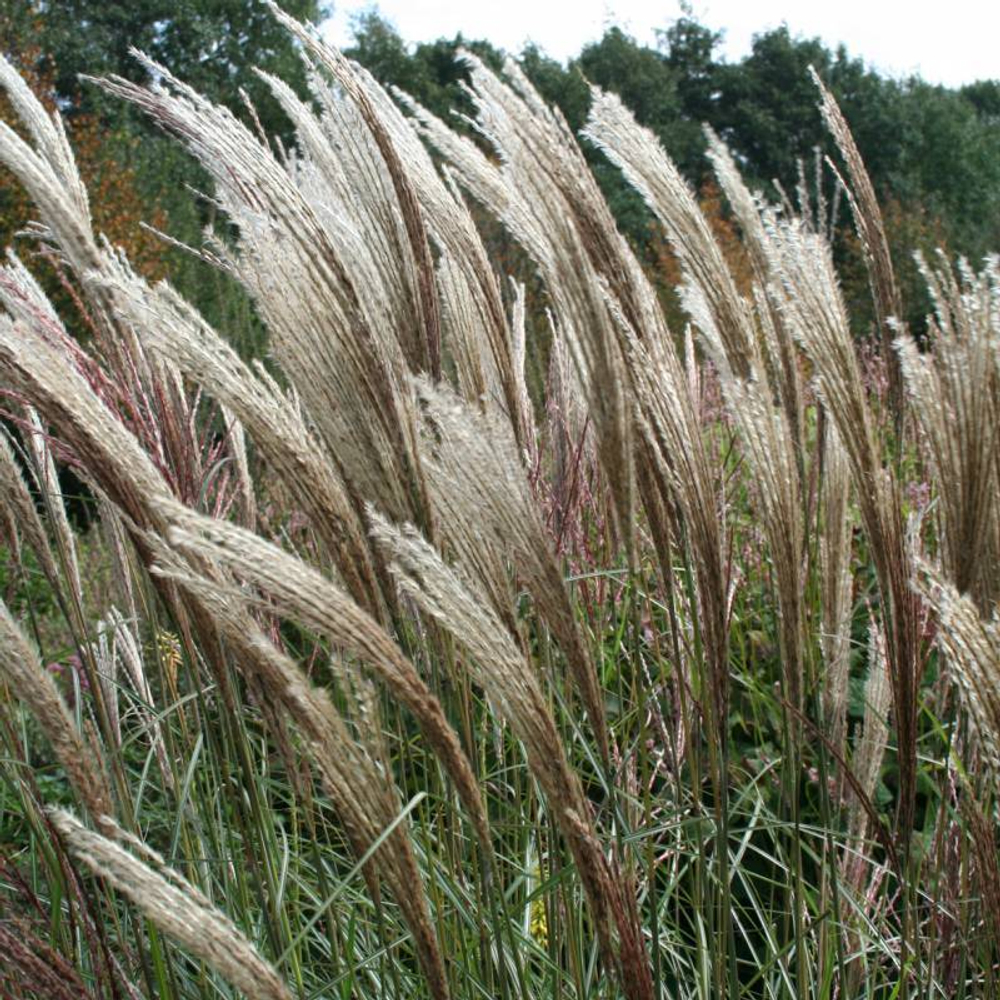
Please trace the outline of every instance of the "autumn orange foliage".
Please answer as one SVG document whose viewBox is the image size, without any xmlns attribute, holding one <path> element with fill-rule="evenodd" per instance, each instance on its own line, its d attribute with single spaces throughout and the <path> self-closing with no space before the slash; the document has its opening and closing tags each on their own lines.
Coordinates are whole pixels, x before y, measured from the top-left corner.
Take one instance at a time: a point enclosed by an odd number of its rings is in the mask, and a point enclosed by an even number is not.
<svg viewBox="0 0 1000 1000">
<path fill-rule="evenodd" d="M 727 208 L 723 194 L 714 180 L 706 180 L 698 190 L 698 203 L 718 244 L 741 293 L 750 294 L 753 278 L 752 267 L 737 226 Z M 670 327 L 679 333 L 687 326 L 688 318 L 680 304 L 677 292 L 682 280 L 680 265 L 659 223 L 653 220 L 648 245 L 647 272 L 658 291 Z"/>
<path fill-rule="evenodd" d="M 31 38 L 40 36 L 40 31 L 17 30 L 8 15 L 0 15 L 0 47 L 47 109 L 61 112 L 89 198 L 94 231 L 125 251 L 135 268 L 153 281 L 166 276 L 167 264 L 163 241 L 139 224 L 143 221 L 160 232 L 167 228 L 166 210 L 142 196 L 136 168 L 128 160 L 139 139 L 110 131 L 97 115 L 83 111 L 78 98 L 69 104 L 59 99 L 54 87 L 54 61 Z M 58 286 L 67 279 L 54 271 L 54 263 L 34 242 L 19 236 L 36 216 L 30 199 L 13 175 L 0 166 L 0 248 L 13 247 L 50 293 L 62 301 Z M 0 119 L 23 134 L 23 130 L 5 95 L 0 95 Z"/>
</svg>

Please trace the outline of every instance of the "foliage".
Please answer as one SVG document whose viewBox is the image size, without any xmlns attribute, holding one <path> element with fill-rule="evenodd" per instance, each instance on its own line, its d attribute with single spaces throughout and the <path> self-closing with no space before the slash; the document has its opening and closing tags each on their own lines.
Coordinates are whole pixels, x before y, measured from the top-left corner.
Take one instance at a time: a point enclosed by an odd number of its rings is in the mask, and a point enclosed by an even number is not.
<svg viewBox="0 0 1000 1000">
<path fill-rule="evenodd" d="M 246 112 L 239 92 L 244 90 L 257 108 L 263 125 L 271 135 L 288 127 L 269 91 L 253 71 L 255 67 L 280 76 L 301 93 L 305 90 L 305 69 L 289 37 L 279 29 L 263 3 L 229 0 L 124 0 L 97 3 L 91 0 L 30 0 L 34 10 L 35 43 L 52 61 L 52 85 L 61 102 L 80 101 L 84 110 L 93 111 L 98 94 L 92 87 L 81 91 L 79 76 L 118 74 L 132 80 L 147 80 L 146 72 L 129 52 L 135 47 L 172 70 L 201 92 L 222 102 L 239 114 Z M 284 8 L 302 20 L 317 23 L 327 11 L 322 0 L 290 0 Z M 123 110 L 120 105 L 105 102 L 97 109 L 103 117 Z M 252 63 L 245 57 L 252 51 Z"/>
<path fill-rule="evenodd" d="M 165 227 L 166 217 L 162 208 L 144 197 L 135 166 L 138 139 L 123 132 L 109 134 L 98 117 L 70 107 L 69 136 L 80 172 L 93 204 L 95 224 L 113 244 L 122 246 L 140 272 L 153 279 L 166 277 L 167 269 L 159 240 L 138 224 L 143 221 L 157 228 Z M 0 15 L 0 51 L 9 56 L 16 54 L 16 64 L 31 88 L 50 114 L 60 103 L 51 62 L 46 58 L 38 38 L 38 17 L 25 7 L 16 19 L 9 11 Z M 33 207 L 22 187 L 10 172 L 0 166 L 0 246 L 9 247 L 34 218 Z M 0 121 L 16 127 L 17 119 L 5 95 L 0 98 Z M 50 293 L 58 294 L 58 279 L 55 270 L 38 262 Z M 63 294 L 63 305 L 69 304 Z"/>
<path fill-rule="evenodd" d="M 938 242 L 975 260 L 997 245 L 995 200 L 1000 189 L 1000 148 L 996 124 L 996 83 L 988 80 L 953 91 L 919 81 L 884 79 L 841 47 L 833 53 L 818 40 L 795 37 L 784 27 L 757 35 L 747 57 L 730 64 L 717 55 L 719 36 L 686 14 L 658 33 L 656 48 L 645 47 L 616 26 L 564 66 L 533 47 L 521 54 L 523 70 L 540 93 L 562 111 L 574 131 L 582 127 L 589 107 L 588 81 L 620 95 L 639 120 L 656 134 L 690 183 L 699 188 L 708 178 L 702 124 L 710 124 L 737 156 L 751 186 L 774 193 L 773 180 L 790 194 L 798 187 L 800 163 L 812 163 L 815 149 L 834 153 L 816 110 L 806 68 L 813 65 L 845 110 L 879 197 L 899 203 L 902 214 L 918 217 Z M 464 44 L 497 66 L 498 54 L 485 43 L 470 45 L 461 39 L 407 47 L 386 21 L 371 13 L 356 25 L 356 41 L 350 52 L 381 81 L 401 87 L 445 120 L 454 108 L 469 113 L 465 96 L 456 85 L 465 75 L 450 57 Z M 588 150 L 588 158 L 621 227 L 650 261 L 656 257 L 648 214 L 630 188 L 604 160 Z M 864 287 L 849 286 L 847 292 L 861 334 L 866 334 Z M 923 329 L 926 301 L 917 294 L 907 319 L 913 329 Z M 923 245 L 915 232 L 914 241 L 898 247 L 901 266 Z M 850 244 L 845 216 L 841 251 Z"/>
</svg>

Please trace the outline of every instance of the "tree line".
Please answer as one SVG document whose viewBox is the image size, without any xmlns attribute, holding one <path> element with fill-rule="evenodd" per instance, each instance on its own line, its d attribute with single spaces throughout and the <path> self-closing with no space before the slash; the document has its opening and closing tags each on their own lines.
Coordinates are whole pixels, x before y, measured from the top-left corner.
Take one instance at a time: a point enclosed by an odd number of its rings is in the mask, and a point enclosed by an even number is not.
<svg viewBox="0 0 1000 1000">
<path fill-rule="evenodd" d="M 918 329 L 928 305 L 911 256 L 940 246 L 974 260 L 1000 248 L 1000 80 L 981 81 L 954 90 L 915 78 L 889 79 L 841 47 L 833 51 L 817 39 L 797 37 L 784 27 L 756 35 L 750 53 L 736 62 L 722 58 L 719 34 L 687 14 L 665 25 L 652 46 L 642 44 L 615 26 L 564 65 L 531 45 L 518 55 L 524 72 L 544 97 L 558 106 L 574 131 L 583 127 L 590 101 L 590 84 L 615 92 L 660 141 L 694 187 L 723 244 L 738 255 L 738 241 L 704 159 L 706 123 L 729 145 L 749 182 L 770 199 L 811 197 L 814 205 L 835 205 L 833 173 L 816 160 L 833 153 L 821 122 L 810 65 L 841 103 L 886 212 L 890 240 L 900 267 L 910 323 Z M 253 68 L 277 74 L 305 95 L 306 71 L 298 54 L 263 3 L 252 0 L 30 0 L 0 0 L 0 47 L 63 114 L 95 186 L 96 216 L 153 274 L 164 270 L 250 351 L 260 349 L 262 334 L 236 287 L 221 295 L 216 275 L 209 295 L 201 262 L 175 250 L 160 249 L 140 218 L 185 243 L 198 244 L 206 223 L 225 233 L 209 198 L 193 194 L 207 187 L 198 169 L 127 109 L 111 103 L 79 76 L 112 73 L 139 80 L 147 73 L 128 51 L 133 45 L 279 143 L 291 141 L 288 123 Z M 457 55 L 465 48 L 497 67 L 505 54 L 486 40 L 456 38 L 409 45 L 382 16 L 371 12 L 358 20 L 349 54 L 383 83 L 401 88 L 434 113 L 453 122 L 453 112 L 471 111 L 462 83 L 468 71 Z M 674 272 L 669 251 L 641 202 L 597 150 L 587 147 L 587 156 L 623 230 L 671 298 Z M 861 335 L 868 321 L 866 288 L 846 212 L 842 214 L 836 240 L 844 282 Z M 0 175 L 0 240 L 8 245 L 28 221 L 26 203 L 8 174 Z M 283 6 L 298 18 L 318 23 L 330 12 L 324 0 L 285 0 Z M 504 237 L 498 232 L 497 251 L 504 252 Z"/>
</svg>

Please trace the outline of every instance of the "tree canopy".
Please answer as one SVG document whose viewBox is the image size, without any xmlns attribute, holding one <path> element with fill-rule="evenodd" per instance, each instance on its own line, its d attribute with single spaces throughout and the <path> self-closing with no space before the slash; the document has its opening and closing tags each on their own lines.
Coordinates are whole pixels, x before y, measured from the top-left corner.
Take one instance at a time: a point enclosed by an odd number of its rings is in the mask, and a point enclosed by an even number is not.
<svg viewBox="0 0 1000 1000">
<path fill-rule="evenodd" d="M 804 165 L 811 176 L 816 154 L 835 155 L 819 115 L 817 93 L 807 70 L 813 66 L 843 108 L 887 214 L 904 281 L 910 285 L 914 321 L 919 324 L 926 304 L 911 256 L 914 250 L 928 251 L 943 241 L 949 251 L 977 258 L 1000 247 L 1000 80 L 982 81 L 956 90 L 929 84 L 917 77 L 898 80 L 882 76 L 842 47 L 833 52 L 819 39 L 794 36 L 786 26 L 757 35 L 747 56 L 731 63 L 719 53 L 721 37 L 688 13 L 663 27 L 654 46 L 644 45 L 616 26 L 564 65 L 532 46 L 520 54 L 523 70 L 545 98 L 559 107 L 574 130 L 582 128 L 590 104 L 590 83 L 618 94 L 641 122 L 655 133 L 688 180 L 714 204 L 702 125 L 709 124 L 730 146 L 750 184 L 772 197 L 797 190 Z M 464 109 L 463 69 L 455 57 L 460 47 L 471 48 L 498 65 L 504 54 L 483 41 L 471 45 L 463 37 L 409 46 L 380 16 L 371 13 L 358 22 L 351 54 L 379 79 L 408 91 L 438 115 L 449 117 L 453 108 Z M 650 219 L 634 194 L 599 153 L 589 149 L 587 154 L 624 231 L 652 257 L 658 252 Z M 832 175 L 827 171 L 825 183 L 832 189 Z"/>
<path fill-rule="evenodd" d="M 559 107 L 574 131 L 585 123 L 592 84 L 619 94 L 640 122 L 655 133 L 691 183 L 723 217 L 726 211 L 711 190 L 702 125 L 708 124 L 728 143 L 751 185 L 772 196 L 797 189 L 803 165 L 834 152 L 822 125 L 808 68 L 813 66 L 842 106 L 888 215 L 897 254 L 915 289 L 920 285 L 910 260 L 913 251 L 945 242 L 949 250 L 976 258 L 1000 247 L 1000 80 L 982 81 L 954 90 L 913 79 L 884 78 L 842 48 L 832 51 L 819 40 L 795 36 L 784 27 L 757 35 L 747 56 L 731 63 L 719 54 L 721 37 L 687 12 L 664 26 L 650 47 L 614 26 L 565 65 L 532 46 L 519 53 L 524 71 L 545 98 Z M 164 151 L 137 120 L 92 87 L 80 87 L 79 74 L 116 74 L 140 80 L 146 72 L 128 50 L 139 47 L 201 92 L 246 117 L 245 90 L 267 133 L 288 139 L 287 121 L 254 70 L 258 67 L 281 77 L 304 94 L 306 70 L 294 43 L 261 0 L 0 0 L 0 47 L 7 53 L 34 51 L 36 76 L 47 81 L 53 99 L 70 115 L 95 114 L 110 134 L 144 136 L 143 151 L 133 148 L 135 183 L 143 192 L 176 190 L 191 182 L 172 147 Z M 462 84 L 467 72 L 457 53 L 467 48 L 498 68 L 505 54 L 487 41 L 458 37 L 410 45 L 375 11 L 359 18 L 349 54 L 383 82 L 398 86 L 444 119 L 470 109 Z M 588 158 L 624 232 L 652 262 L 661 256 L 655 228 L 638 198 L 597 150 L 586 148 Z M 190 239 L 203 222 L 185 201 L 166 208 L 175 232 Z M 318 23 L 329 11 L 329 0 L 283 0 L 282 6 L 297 18 Z"/>
<path fill-rule="evenodd" d="M 304 66 L 291 39 L 263 2 L 252 0 L 33 0 L 2 0 L 7 5 L 33 8 L 38 46 L 52 59 L 55 91 L 65 100 L 72 100 L 79 90 L 80 74 L 96 76 L 114 74 L 141 82 L 146 72 L 130 53 L 138 48 L 205 95 L 238 110 L 243 107 L 239 91 L 244 90 L 258 107 L 265 125 L 278 126 L 277 107 L 254 71 L 256 67 L 275 74 L 301 92 L 305 81 Z M 329 12 L 328 0 L 283 0 L 282 7 L 299 20 L 317 23 Z M 85 107 L 100 99 L 91 87 L 81 92 Z M 102 111 L 107 114 L 112 105 L 105 101 Z"/>
</svg>

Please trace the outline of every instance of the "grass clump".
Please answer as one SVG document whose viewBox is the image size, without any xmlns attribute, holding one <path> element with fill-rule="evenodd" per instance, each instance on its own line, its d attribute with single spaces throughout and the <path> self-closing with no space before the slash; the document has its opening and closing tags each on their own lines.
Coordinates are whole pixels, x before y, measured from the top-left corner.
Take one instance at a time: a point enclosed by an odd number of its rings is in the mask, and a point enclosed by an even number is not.
<svg viewBox="0 0 1000 1000">
<path fill-rule="evenodd" d="M 997 748 L 998 366 L 1000 275 L 996 265 L 925 268 L 937 314 L 919 348 L 895 322 L 901 306 L 879 212 L 846 124 L 827 93 L 817 95 L 846 164 L 846 188 L 868 261 L 878 320 L 876 363 L 861 364 L 825 235 L 824 202 L 772 206 L 747 189 L 721 140 L 709 134 L 710 158 L 743 238 L 753 282 L 739 282 L 667 153 L 616 98 L 596 92 L 583 141 L 598 144 L 652 208 L 679 261 L 688 330 L 669 330 L 653 284 L 615 226 L 573 134 L 511 62 L 500 76 L 468 55 L 479 143 L 457 133 L 274 11 L 301 44 L 315 98 L 309 106 L 265 76 L 296 128 L 297 147 L 282 151 L 154 64 L 149 88 L 114 77 L 96 84 L 139 107 L 203 163 L 237 240 L 207 238 L 203 254 L 242 283 L 267 327 L 280 381 L 243 361 L 169 284 L 151 285 L 98 236 L 57 115 L 46 114 L 8 66 L 0 74 L 26 135 L 0 125 L 0 156 L 34 199 L 41 222 L 32 235 L 64 259 L 95 336 L 82 349 L 15 256 L 0 271 L 0 369 L 7 421 L 0 445 L 1 524 L 11 557 L 0 623 L 0 937 L 7 958 L 0 985 L 14 997 L 610 997 L 994 996 L 997 988 Z M 524 370 L 535 351 L 523 292 L 495 271 L 475 225 L 486 210 L 515 238 L 545 287 L 550 374 L 543 399 L 531 397 Z M 85 483 L 97 512 L 84 563 L 59 484 L 63 468 Z M 39 615 L 70 640 L 74 669 L 52 671 L 56 656 Z M 99 593 L 84 567 L 109 566 Z"/>
</svg>

